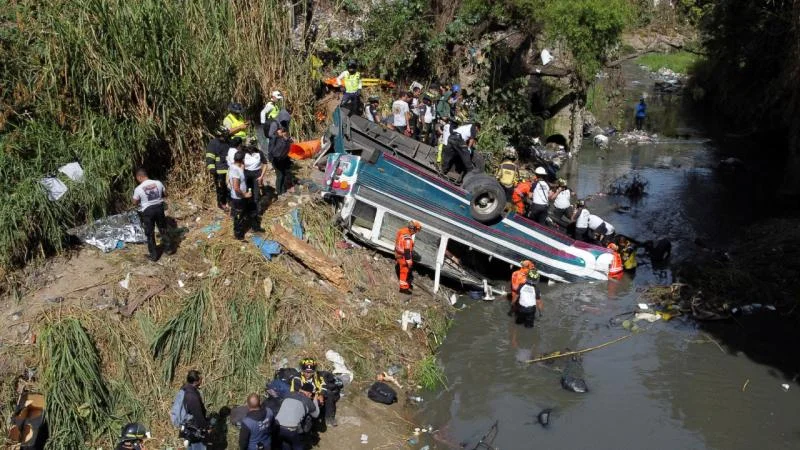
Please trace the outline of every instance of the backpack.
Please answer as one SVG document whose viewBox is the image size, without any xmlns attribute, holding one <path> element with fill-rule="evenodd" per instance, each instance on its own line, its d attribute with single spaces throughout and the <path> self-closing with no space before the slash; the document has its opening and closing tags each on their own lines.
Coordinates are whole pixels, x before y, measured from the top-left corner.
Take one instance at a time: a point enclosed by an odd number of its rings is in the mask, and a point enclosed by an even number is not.
<svg viewBox="0 0 800 450">
<path fill-rule="evenodd" d="M 368 398 L 376 402 L 388 405 L 390 405 L 397 402 L 397 394 L 391 387 L 384 383 L 376 381 L 369 389 L 368 394 Z"/>
<path fill-rule="evenodd" d="M 279 380 L 283 382 L 287 385 L 291 386 L 292 379 L 299 378 L 301 374 L 297 369 L 290 367 L 287 367 L 279 369 L 275 372 L 274 380 Z"/>
<path fill-rule="evenodd" d="M 186 411 L 184 399 L 185 399 L 185 391 L 181 388 L 176 394 L 170 410 L 170 417 L 172 425 L 176 428 L 180 429 L 182 425 L 188 422 L 192 419 L 192 415 Z"/>
</svg>

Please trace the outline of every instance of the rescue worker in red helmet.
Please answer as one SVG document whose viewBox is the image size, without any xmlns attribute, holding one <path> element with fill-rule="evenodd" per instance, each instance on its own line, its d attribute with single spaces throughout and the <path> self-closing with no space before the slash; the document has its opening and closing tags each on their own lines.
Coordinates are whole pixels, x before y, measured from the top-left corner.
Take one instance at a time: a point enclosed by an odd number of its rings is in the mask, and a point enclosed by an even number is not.
<svg viewBox="0 0 800 450">
<path fill-rule="evenodd" d="M 399 229 L 396 234 L 395 245 L 395 256 L 398 268 L 399 286 L 400 291 L 408 294 L 411 288 L 410 279 L 410 274 L 413 263 L 413 255 L 414 241 L 413 236 L 422 229 L 422 225 L 417 220 L 410 220 L 407 226 Z"/>
<path fill-rule="evenodd" d="M 511 299 L 512 303 L 516 301 L 519 288 L 527 281 L 529 272 L 534 270 L 538 279 L 538 272 L 533 262 L 529 260 L 524 260 L 520 262 L 520 268 L 513 272 L 511 278 Z"/>
</svg>

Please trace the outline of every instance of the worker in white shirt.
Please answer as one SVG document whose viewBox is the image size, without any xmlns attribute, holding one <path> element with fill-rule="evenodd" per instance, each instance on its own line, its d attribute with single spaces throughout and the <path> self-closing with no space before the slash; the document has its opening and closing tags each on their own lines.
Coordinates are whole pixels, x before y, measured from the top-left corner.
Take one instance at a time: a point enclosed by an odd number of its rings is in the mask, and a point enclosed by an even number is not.
<svg viewBox="0 0 800 450">
<path fill-rule="evenodd" d="M 531 194 L 532 201 L 529 213 L 529 217 L 534 221 L 545 226 L 548 215 L 549 207 L 550 188 L 544 177 L 548 174 L 542 166 L 535 168 L 534 175 L 534 181 Z"/>
<path fill-rule="evenodd" d="M 271 122 L 277 119 L 280 108 L 280 102 L 282 102 L 284 98 L 281 92 L 276 90 L 271 93 L 270 98 L 260 113 L 260 126 L 258 129 L 258 136 L 259 148 L 262 152 L 266 153 L 269 147 L 268 143 L 269 139 L 267 136 Z"/>
<path fill-rule="evenodd" d="M 559 178 L 557 182 L 557 186 L 555 190 L 551 192 L 549 198 L 553 202 L 554 212 L 553 216 L 555 221 L 563 225 L 569 209 L 571 205 L 571 191 L 569 188 L 565 179 Z"/>
<path fill-rule="evenodd" d="M 590 214 L 588 221 L 588 227 L 592 234 L 595 241 L 599 242 L 601 245 L 605 245 L 615 233 L 615 227 L 594 214 Z"/>
<path fill-rule="evenodd" d="M 587 234 L 588 228 L 589 218 L 591 214 L 589 210 L 585 206 L 585 202 L 581 200 L 576 203 L 575 209 L 570 220 L 575 222 L 575 239 L 580 241 L 589 242 L 589 239 Z"/>
</svg>

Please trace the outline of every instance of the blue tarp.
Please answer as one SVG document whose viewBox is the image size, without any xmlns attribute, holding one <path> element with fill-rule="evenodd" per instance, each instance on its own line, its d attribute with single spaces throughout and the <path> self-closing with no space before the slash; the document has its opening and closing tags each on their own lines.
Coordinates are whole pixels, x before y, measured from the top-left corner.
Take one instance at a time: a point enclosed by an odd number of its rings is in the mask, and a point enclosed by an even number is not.
<svg viewBox="0 0 800 450">
<path fill-rule="evenodd" d="M 303 228 L 299 218 L 299 210 L 296 208 L 291 211 L 292 223 L 292 232 L 295 237 L 302 240 L 303 238 Z"/>
<path fill-rule="evenodd" d="M 272 256 L 280 254 L 281 250 L 280 244 L 278 242 L 264 239 L 258 236 L 251 236 L 251 242 L 258 248 L 259 248 L 264 257 L 268 260 L 271 260 Z"/>
</svg>

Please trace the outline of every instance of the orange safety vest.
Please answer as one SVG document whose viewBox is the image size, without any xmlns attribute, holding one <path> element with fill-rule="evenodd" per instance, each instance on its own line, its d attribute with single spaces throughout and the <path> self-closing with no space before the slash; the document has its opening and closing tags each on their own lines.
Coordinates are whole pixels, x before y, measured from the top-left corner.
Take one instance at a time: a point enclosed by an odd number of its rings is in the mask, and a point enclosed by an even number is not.
<svg viewBox="0 0 800 450">
<path fill-rule="evenodd" d="M 396 259 L 410 260 L 414 245 L 412 234 L 408 227 L 403 227 L 397 231 L 395 243 L 395 253 Z M 406 257 L 407 253 L 409 257 Z"/>
<path fill-rule="evenodd" d="M 623 266 L 621 257 L 619 252 L 612 250 L 613 254 L 613 260 L 611 265 L 609 269 L 609 275 L 608 275 L 610 279 L 620 279 L 623 274 Z M 609 247 L 614 244 L 609 244 Z"/>
</svg>

